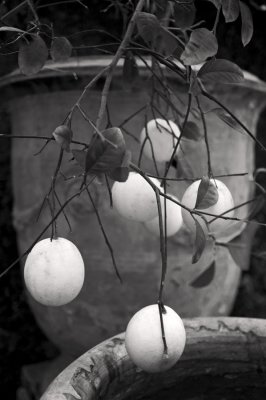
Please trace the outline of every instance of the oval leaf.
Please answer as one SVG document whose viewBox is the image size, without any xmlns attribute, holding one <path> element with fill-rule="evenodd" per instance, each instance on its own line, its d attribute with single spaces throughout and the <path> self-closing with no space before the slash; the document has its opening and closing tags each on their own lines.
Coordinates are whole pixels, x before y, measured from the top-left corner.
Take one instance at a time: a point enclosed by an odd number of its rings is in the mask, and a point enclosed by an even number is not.
<svg viewBox="0 0 266 400">
<path fill-rule="evenodd" d="M 158 51 L 167 56 L 169 56 L 173 55 L 177 58 L 179 59 L 184 49 L 181 44 L 178 40 L 176 36 L 166 29 L 164 27 L 160 26 L 160 28 L 157 39 L 159 43 L 159 46 Z"/>
<path fill-rule="evenodd" d="M 123 160 L 120 167 L 118 167 L 108 172 L 108 176 L 115 181 L 124 182 L 126 181 L 129 175 L 129 165 L 131 161 L 131 152 L 127 150 L 126 149 Z"/>
<path fill-rule="evenodd" d="M 71 129 L 66 125 L 60 125 L 54 130 L 53 134 L 52 134 L 55 139 L 55 140 L 65 151 L 70 152 L 70 144 L 73 137 L 73 133 Z"/>
<path fill-rule="evenodd" d="M 19 49 L 18 58 L 18 63 L 21 73 L 26 75 L 30 75 L 38 73 L 42 68 L 46 61 L 48 57 L 48 50 L 45 42 L 41 37 L 37 35 L 31 38 L 29 42 L 22 42 Z"/>
<path fill-rule="evenodd" d="M 205 209 L 210 207 L 211 206 L 216 204 L 218 200 L 219 194 L 218 196 L 218 191 L 214 184 L 212 183 L 208 177 L 203 177 L 200 182 L 198 190 L 196 202 L 195 207 L 197 209 Z"/>
<path fill-rule="evenodd" d="M 241 1 L 240 2 L 240 8 L 242 24 L 241 29 L 241 37 L 243 45 L 246 46 L 250 41 L 253 35 L 253 29 L 254 31 L 253 24 L 253 20 L 251 12 L 249 8 L 246 4 Z"/>
<path fill-rule="evenodd" d="M 203 83 L 210 82 L 216 82 L 228 84 L 241 83 L 244 79 L 244 75 L 240 67 L 230 61 L 223 59 L 216 59 L 208 61 L 203 65 L 199 71 L 197 76 L 201 79 Z"/>
<path fill-rule="evenodd" d="M 239 4 L 239 0 L 223 0 L 222 3 L 222 8 L 223 14 L 227 23 L 235 21 L 238 18 L 240 10 Z"/>
<path fill-rule="evenodd" d="M 195 288 L 202 288 L 208 286 L 212 281 L 214 279 L 216 267 L 215 261 L 213 261 L 211 265 L 202 273 L 193 281 L 189 285 Z"/>
<path fill-rule="evenodd" d="M 154 44 L 158 33 L 158 31 L 160 28 L 160 24 L 156 16 L 150 13 L 144 12 L 139 12 L 137 15 L 136 20 L 136 24 L 139 35 L 141 36 L 146 43 L 150 44 Z"/>
<path fill-rule="evenodd" d="M 194 0 L 183 0 L 181 1 L 177 0 L 174 5 L 174 16 L 175 22 L 177 27 L 183 29 L 189 28 L 193 23 L 195 18 L 196 12 L 196 8 L 194 2 Z"/>
<path fill-rule="evenodd" d="M 186 46 L 184 51 L 181 56 L 181 59 L 185 65 L 194 65 L 199 64 L 205 61 L 209 57 L 213 56 L 217 53 L 218 49 L 218 45 L 216 37 L 211 31 L 205 28 L 199 28 L 192 31 L 189 41 Z"/>
<path fill-rule="evenodd" d="M 87 150 L 73 150 L 72 153 L 77 162 L 82 166 L 86 173 L 90 172 L 95 174 L 104 172 L 108 172 L 118 167 L 120 167 L 124 159 L 126 148 L 125 141 L 122 133 L 119 128 L 111 128 L 102 132 L 102 136 L 107 140 L 103 140 L 98 134 L 94 135 Z"/>
<path fill-rule="evenodd" d="M 216 108 L 209 111 L 214 113 L 224 122 L 229 126 L 234 129 L 241 133 L 241 134 L 245 134 L 245 132 L 244 130 L 233 117 L 229 114 L 223 109 L 221 108 Z"/>
<path fill-rule="evenodd" d="M 68 39 L 65 37 L 55 37 L 52 41 L 52 42 L 50 50 L 50 55 L 53 61 L 57 62 L 60 61 L 64 61 L 68 59 L 71 55 L 72 51 L 72 46 Z"/>
<path fill-rule="evenodd" d="M 187 121 L 187 122 L 185 125 L 182 135 L 182 137 L 187 138 L 187 139 L 196 141 L 201 139 L 201 135 L 202 136 L 197 124 L 191 121 Z"/>
<path fill-rule="evenodd" d="M 198 222 L 196 218 L 194 218 L 194 219 L 196 226 L 196 233 L 194 247 L 194 253 L 192 258 L 192 262 L 193 264 L 198 262 L 205 248 L 206 244 L 206 237 L 203 229 L 199 222 Z"/>
</svg>

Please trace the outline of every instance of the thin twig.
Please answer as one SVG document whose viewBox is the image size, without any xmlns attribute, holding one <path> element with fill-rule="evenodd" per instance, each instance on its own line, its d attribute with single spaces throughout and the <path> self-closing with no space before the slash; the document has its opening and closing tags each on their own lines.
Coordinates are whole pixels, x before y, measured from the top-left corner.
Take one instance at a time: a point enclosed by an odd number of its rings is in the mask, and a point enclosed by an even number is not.
<svg viewBox="0 0 266 400">
<path fill-rule="evenodd" d="M 45 233 L 58 217 L 64 209 L 74 198 L 79 196 L 82 192 L 88 188 L 95 178 L 95 176 L 93 176 L 89 183 L 78 192 L 69 197 L 58 211 L 46 226 L 37 237 L 27 250 L 20 256 L 0 274 L 0 279 L 8 272 L 30 252 L 38 241 L 40 240 L 44 233 Z"/>
<path fill-rule="evenodd" d="M 173 178 L 163 177 L 156 175 L 152 175 L 154 174 L 147 173 L 147 176 L 161 180 L 170 181 L 188 181 L 192 182 L 203 179 L 202 178 L 202 175 L 201 177 L 187 178 Z M 215 179 L 220 178 L 233 177 L 237 177 L 246 176 L 250 174 L 248 172 L 244 172 L 242 173 L 236 173 L 228 174 L 214 175 L 213 178 Z"/>
<path fill-rule="evenodd" d="M 23 135 L 4 134 L 0 134 L 0 140 L 1 138 L 16 139 L 32 139 L 43 140 L 47 140 L 48 142 L 52 141 L 56 141 L 54 137 L 40 136 L 26 135 L 21 136 Z M 88 145 L 87 143 L 74 140 L 71 140 L 71 143 L 84 146 L 87 147 Z"/>
<path fill-rule="evenodd" d="M 247 202 L 242 203 L 229 210 L 227 210 L 223 213 L 218 215 L 219 214 L 214 214 L 203 210 L 193 209 L 189 208 L 179 201 L 178 201 L 174 198 L 160 191 L 160 195 L 180 206 L 191 214 L 200 216 L 201 217 L 208 216 L 216 218 L 233 221 L 237 221 L 250 223 L 251 221 L 250 220 L 234 217 L 227 217 L 223 214 L 229 213 L 228 212 L 241 207 L 247 204 Z M 150 185 L 154 190 L 156 187 L 147 174 L 137 167 L 134 163 L 130 162 L 130 168 L 134 171 L 140 174 Z M 266 223 L 261 223 L 256 221 L 256 224 L 263 226 L 266 226 Z M 250 202 L 252 201 L 247 201 Z"/>
<path fill-rule="evenodd" d="M 202 89 L 201 91 L 202 95 L 206 97 L 211 100 L 217 104 L 222 108 L 238 123 L 253 140 L 259 145 L 262 150 L 266 151 L 266 149 L 262 143 L 258 140 L 246 126 L 232 113 L 229 108 L 228 108 L 223 104 L 214 96 L 207 92 L 206 90 Z"/>
<path fill-rule="evenodd" d="M 201 117 L 203 128 L 205 144 L 206 146 L 207 156 L 208 174 L 209 178 L 211 178 L 213 174 L 212 175 L 211 157 L 210 149 L 209 145 L 208 136 L 207 126 L 205 116 L 202 109 L 198 96 L 196 96 L 196 100 L 197 104 Z"/>
<path fill-rule="evenodd" d="M 105 174 L 105 179 L 108 192 L 110 201 L 110 206 L 112 209 L 113 205 L 112 193 L 111 189 L 110 184 L 108 177 L 108 176 L 105 172 L 104 176 Z"/>
<path fill-rule="evenodd" d="M 107 99 L 114 71 L 117 64 L 124 51 L 130 40 L 133 33 L 134 28 L 136 19 L 138 14 L 142 9 L 145 3 L 145 0 L 139 0 L 139 1 L 131 18 L 124 36 L 122 41 L 114 57 L 108 67 L 108 74 L 106 78 L 104 86 L 102 91 L 101 102 L 96 123 L 96 127 L 99 129 L 103 120 L 106 109 Z"/>
<path fill-rule="evenodd" d="M 40 21 L 37 13 L 32 2 L 32 0 L 26 0 L 27 3 L 35 19 L 37 24 L 40 25 Z"/>
<path fill-rule="evenodd" d="M 188 101 L 187 108 L 184 120 L 182 126 L 179 138 L 178 138 L 173 151 L 170 159 L 168 163 L 167 162 L 167 167 L 165 168 L 164 177 L 165 178 L 167 177 L 169 170 L 171 166 L 176 153 L 178 147 L 182 138 L 185 128 L 187 123 L 191 108 L 192 100 L 192 96 L 189 92 L 188 95 Z"/>
<path fill-rule="evenodd" d="M 111 244 L 106 233 L 103 225 L 97 208 L 95 204 L 88 188 L 86 188 L 87 193 L 89 197 L 95 212 L 100 228 L 104 237 L 105 241 L 110 253 L 112 260 L 113 265 L 115 270 L 116 275 L 121 283 L 123 283 L 123 281 L 118 269 L 114 255 L 113 249 Z"/>
</svg>

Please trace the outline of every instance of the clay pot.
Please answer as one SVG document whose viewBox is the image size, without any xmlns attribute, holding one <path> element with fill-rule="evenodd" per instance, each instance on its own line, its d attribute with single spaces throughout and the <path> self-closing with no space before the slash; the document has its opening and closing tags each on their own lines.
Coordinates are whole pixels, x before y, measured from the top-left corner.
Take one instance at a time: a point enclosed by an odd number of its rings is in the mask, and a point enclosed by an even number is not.
<svg viewBox="0 0 266 400">
<path fill-rule="evenodd" d="M 68 305 L 58 308 L 41 306 L 28 295 L 29 303 L 39 325 L 52 342 L 63 352 L 75 357 L 105 339 L 125 329 L 126 323 L 137 310 L 156 301 L 161 271 L 161 262 L 158 238 L 151 235 L 142 224 L 124 220 L 110 206 L 106 186 L 95 183 L 92 189 L 92 193 L 111 243 L 124 283 L 120 284 L 115 275 L 110 256 L 97 220 L 86 194 L 72 201 L 66 210 L 72 229 L 71 233 L 63 216 L 58 219 L 58 235 L 68 238 L 76 244 L 83 255 L 86 267 L 86 277 L 84 286 L 79 296 Z M 86 84 L 111 59 L 99 57 L 75 60 L 61 65 L 53 65 L 54 70 L 46 69 L 36 76 L 30 78 L 14 73 L 1 79 L 0 86 L 9 92 L 8 110 L 13 135 L 29 135 L 50 136 L 56 127 L 62 123 Z M 216 273 L 212 282 L 203 289 L 193 288 L 188 284 L 213 262 L 213 258 L 203 260 L 197 267 L 191 264 L 193 241 L 185 227 L 168 241 L 168 269 L 164 299 L 165 303 L 173 308 L 183 317 L 226 315 L 230 313 L 237 290 L 241 273 L 226 247 L 218 246 L 215 253 Z M 20 253 L 25 251 L 50 220 L 49 208 L 44 209 L 36 223 L 36 217 L 50 186 L 59 153 L 59 146 L 54 142 L 49 143 L 40 155 L 34 156 L 43 145 L 44 141 L 33 139 L 27 140 L 17 139 L 12 141 L 12 174 L 14 201 L 13 217 Z M 252 173 L 254 166 L 254 142 L 246 135 L 234 130 L 219 120 L 214 113 L 206 113 L 213 170 L 215 175 L 245 172 Z M 233 111 L 255 135 L 258 117 L 266 99 L 266 85 L 248 74 L 242 86 L 218 85 L 207 88 Z M 147 69 L 141 64 L 139 78 L 133 87 L 125 87 L 121 76 L 122 62 L 114 75 L 108 106 L 113 126 L 118 126 L 130 115 L 147 103 L 150 86 Z M 180 157 L 179 163 L 190 177 L 201 176 L 207 172 L 206 149 L 201 141 L 197 144 L 185 139 L 182 144 L 188 157 Z M 222 179 L 229 187 L 237 204 L 248 200 L 254 189 L 246 175 L 239 177 L 227 177 Z M 144 112 L 138 114 L 124 126 L 134 137 L 125 133 L 127 144 L 133 155 L 133 161 L 137 162 L 140 148 L 138 137 L 145 122 Z M 92 120 L 96 119 L 103 82 L 101 81 L 84 97 L 83 106 Z M 88 142 L 93 130 L 80 114 L 75 113 L 72 123 L 75 139 Z M 58 181 L 57 192 L 62 203 L 80 187 L 74 179 L 65 180 L 61 175 Z M 186 89 L 177 78 L 169 74 L 168 78 L 179 98 L 176 105 L 183 114 L 186 106 Z M 62 170 L 66 177 L 74 175 L 80 171 L 69 155 L 65 155 Z M 189 182 L 172 183 L 167 190 L 181 199 Z M 145 171 L 154 172 L 153 164 L 143 157 L 142 166 Z M 238 235 L 243 228 L 242 224 L 232 230 L 231 238 Z M 237 210 L 236 216 L 244 217 L 247 212 L 247 206 Z M 216 107 L 203 99 L 204 110 Z M 171 167 L 169 177 L 176 177 L 176 168 Z M 43 236 L 49 238 L 50 231 Z M 153 118 L 149 112 L 147 118 Z"/>
<path fill-rule="evenodd" d="M 120 400 L 133 399 L 166 400 L 171 399 L 194 400 L 198 399 L 205 400 L 237 399 L 246 400 L 254 399 L 259 400 L 265 399 L 266 385 L 264 377 L 266 365 L 266 321 L 257 319 L 221 317 L 217 318 L 197 318 L 184 321 L 187 334 L 187 341 L 184 353 L 174 367 L 164 373 L 149 374 L 135 367 L 127 355 L 124 343 L 124 334 L 118 335 L 98 345 L 84 354 L 65 369 L 51 384 L 40 400 L 56 400 L 75 399 L 82 395 L 83 399 L 90 400 L 100 399 L 104 400 L 113 399 Z"/>
</svg>

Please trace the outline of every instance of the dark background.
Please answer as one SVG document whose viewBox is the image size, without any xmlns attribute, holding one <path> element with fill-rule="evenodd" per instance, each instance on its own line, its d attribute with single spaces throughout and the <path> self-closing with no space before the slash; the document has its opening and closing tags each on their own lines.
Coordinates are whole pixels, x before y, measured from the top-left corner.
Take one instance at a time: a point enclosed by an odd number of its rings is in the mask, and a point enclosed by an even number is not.
<svg viewBox="0 0 266 400">
<path fill-rule="evenodd" d="M 0 281 L 0 396 L 6 400 L 15 399 L 15 393 L 20 384 L 20 372 L 23 365 L 33 363 L 52 358 L 57 355 L 57 350 L 42 333 L 36 324 L 27 304 L 18 265 L 5 276 Z M 77 3 L 40 8 L 39 12 L 43 21 L 53 21 L 56 35 L 67 35 L 75 47 L 87 47 L 82 50 L 75 49 L 73 53 L 86 54 L 95 53 L 95 49 L 88 46 L 106 42 L 106 36 L 94 31 L 78 34 L 77 31 L 90 30 L 96 28 L 105 30 L 116 35 L 120 35 L 122 30 L 120 10 L 113 7 L 102 13 L 100 7 L 109 5 L 110 1 L 84 1 L 84 2 L 88 7 L 88 11 Z M 241 43 L 240 38 L 240 22 L 225 24 L 222 17 L 218 30 L 218 36 L 220 47 L 218 56 L 232 60 L 245 69 L 266 80 L 266 12 L 258 8 L 264 5 L 264 1 L 246 2 L 253 5 L 251 8 L 254 20 L 254 36 L 251 43 L 244 49 Z M 243 273 L 241 284 L 232 315 L 250 317 L 266 318 L 266 261 L 262 255 L 266 250 L 265 229 L 259 227 L 253 245 L 250 268 L 247 272 Z M 0 140 L 0 213 L 1 241 L 0 251 L 1 270 L 5 269 L 17 256 L 15 231 L 12 226 L 12 202 L 10 160 L 10 140 Z M 0 70 L 2 74 L 7 72 L 16 67 L 16 49 L 6 49 L 2 47 L 0 58 Z M 204 19 L 212 23 L 214 16 L 214 6 L 206 1 L 198 1 L 200 11 L 197 16 L 198 20 Z M 27 13 L 23 8 L 17 13 L 4 22 L 12 26 L 24 26 Z M 261 141 L 266 145 L 266 112 L 261 116 L 257 133 Z M 266 166 L 265 156 L 261 151 L 257 151 L 256 156 L 257 167 Z M 258 216 L 259 220 L 266 222 L 266 206 Z M 9 6 L 5 11 L 21 2 L 15 1 L 10 1 Z M 6 127 L 5 115 L 0 115 L 0 122 Z M 39 6 L 45 5 L 46 1 L 38 1 Z M 6 55 L 10 50 L 12 54 Z"/>
</svg>

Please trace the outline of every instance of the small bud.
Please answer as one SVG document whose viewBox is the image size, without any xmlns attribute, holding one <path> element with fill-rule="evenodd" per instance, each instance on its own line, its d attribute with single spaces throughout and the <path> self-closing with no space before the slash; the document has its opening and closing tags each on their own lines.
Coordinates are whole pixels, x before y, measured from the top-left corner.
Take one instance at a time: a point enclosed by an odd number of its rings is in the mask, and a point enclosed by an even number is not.
<svg viewBox="0 0 266 400">
<path fill-rule="evenodd" d="M 55 139 L 56 142 L 60 145 L 62 149 L 68 152 L 70 152 L 70 145 L 73 135 L 73 133 L 69 126 L 65 125 L 60 125 L 54 130 L 53 134 L 52 134 Z"/>
</svg>

